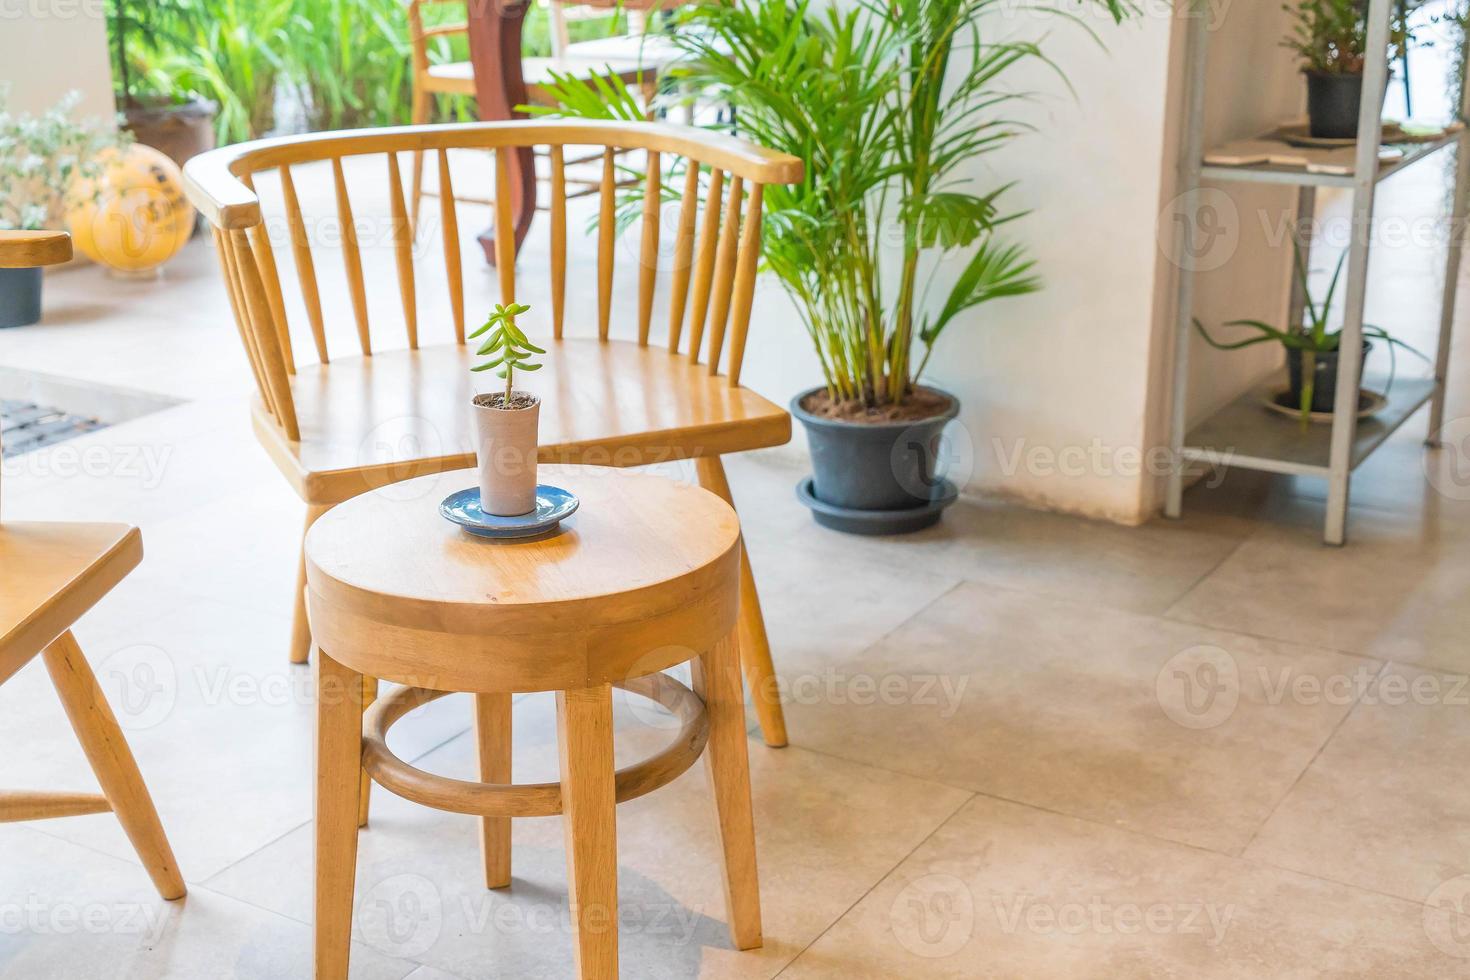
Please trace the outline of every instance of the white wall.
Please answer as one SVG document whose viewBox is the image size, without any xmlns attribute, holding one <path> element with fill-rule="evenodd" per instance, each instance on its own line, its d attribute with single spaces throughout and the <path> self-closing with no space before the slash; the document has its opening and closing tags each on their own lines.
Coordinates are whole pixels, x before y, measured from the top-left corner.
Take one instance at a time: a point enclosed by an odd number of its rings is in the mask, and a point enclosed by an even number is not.
<svg viewBox="0 0 1470 980">
<path fill-rule="evenodd" d="M 112 117 L 114 109 L 103 0 L 0 0 L 0 83 L 9 83 L 12 111 L 38 113 L 48 109 L 70 90 L 78 90 L 83 97 L 76 113 L 81 117 Z"/>
</svg>

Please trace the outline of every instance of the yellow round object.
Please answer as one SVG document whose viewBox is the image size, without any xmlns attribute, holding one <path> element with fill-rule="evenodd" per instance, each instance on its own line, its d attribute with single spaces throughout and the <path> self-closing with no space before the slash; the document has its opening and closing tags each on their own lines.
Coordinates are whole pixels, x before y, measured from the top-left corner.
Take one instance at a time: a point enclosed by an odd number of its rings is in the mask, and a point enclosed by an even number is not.
<svg viewBox="0 0 1470 980">
<path fill-rule="evenodd" d="M 123 151 L 109 150 L 100 155 L 101 173 L 94 179 L 78 179 L 68 197 L 67 224 L 76 249 L 97 262 L 122 272 L 139 272 L 154 269 L 173 257 L 186 244 L 193 230 L 195 211 L 184 195 L 180 168 L 161 151 L 136 143 Z"/>
</svg>

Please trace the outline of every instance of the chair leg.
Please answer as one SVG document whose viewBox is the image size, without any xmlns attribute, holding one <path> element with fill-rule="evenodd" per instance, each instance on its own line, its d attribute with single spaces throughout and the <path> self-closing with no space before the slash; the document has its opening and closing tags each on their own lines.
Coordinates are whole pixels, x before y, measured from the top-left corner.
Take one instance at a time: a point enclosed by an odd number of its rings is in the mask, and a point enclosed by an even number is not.
<svg viewBox="0 0 1470 980">
<path fill-rule="evenodd" d="M 187 890 L 149 793 L 117 721 L 71 631 L 62 634 L 43 651 L 44 662 L 77 737 L 107 799 L 160 895 L 169 901 L 182 898 Z"/>
<path fill-rule="evenodd" d="M 512 783 L 512 696 L 507 693 L 481 694 L 475 695 L 475 706 L 479 775 L 481 782 L 505 785 Z M 507 817 L 487 817 L 481 817 L 481 850 L 484 864 L 486 888 L 493 889 L 508 887 L 511 883 L 511 819 Z"/>
<path fill-rule="evenodd" d="M 317 695 L 315 823 L 315 977 L 319 980 L 344 980 L 348 976 L 357 850 L 363 685 L 361 675 L 338 663 L 319 648 L 316 659 Z"/>
<path fill-rule="evenodd" d="M 694 684 L 708 711 L 711 730 L 704 758 L 721 841 L 727 915 L 733 945 L 742 951 L 762 946 L 762 929 L 747 745 L 736 636 L 732 635 L 694 662 Z"/>
<path fill-rule="evenodd" d="M 742 537 L 741 590 L 739 628 L 740 659 L 766 744 L 771 747 L 784 747 L 788 742 L 784 717 L 768 639 L 748 553 Z M 718 456 L 696 458 L 695 463 L 700 485 L 735 506 L 722 462 Z"/>
<path fill-rule="evenodd" d="M 359 786 L 359 801 L 358 824 L 359 828 L 365 827 L 369 819 L 369 814 L 372 782 L 366 770 L 361 768 Z M 363 705 L 364 710 L 377 699 L 379 682 L 378 678 L 366 675 L 362 675 Z"/>
<path fill-rule="evenodd" d="M 557 707 L 563 818 L 567 854 L 571 918 L 573 923 L 576 976 L 583 980 L 611 980 L 618 976 L 617 860 L 615 823 L 616 795 L 614 771 L 611 688 L 606 686 L 557 693 Z"/>
<path fill-rule="evenodd" d="M 422 197 L 424 154 L 424 150 L 414 150 L 413 155 L 411 192 L 412 198 L 410 218 L 410 231 L 413 236 L 417 236 L 419 217 Z M 414 124 L 423 124 L 428 122 L 431 95 L 416 86 L 412 98 L 411 117 Z"/>
<path fill-rule="evenodd" d="M 291 663 L 301 664 L 308 662 L 311 646 L 311 637 L 307 614 L 305 593 L 306 587 L 306 574 L 304 545 L 306 533 L 318 517 L 330 509 L 330 505 L 308 504 L 302 538 L 302 547 L 299 554 L 294 597 L 291 643 L 289 654 Z"/>
</svg>

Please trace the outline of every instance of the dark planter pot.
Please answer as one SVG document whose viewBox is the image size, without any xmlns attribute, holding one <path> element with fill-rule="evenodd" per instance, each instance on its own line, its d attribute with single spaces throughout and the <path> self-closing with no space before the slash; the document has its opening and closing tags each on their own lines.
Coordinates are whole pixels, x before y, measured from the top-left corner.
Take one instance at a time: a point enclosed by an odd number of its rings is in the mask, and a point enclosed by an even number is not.
<svg viewBox="0 0 1470 980">
<path fill-rule="evenodd" d="M 0 269 L 0 328 L 6 328 L 30 325 L 40 321 L 43 274 L 41 268 L 24 268 L 20 269 Z"/>
<path fill-rule="evenodd" d="M 1357 137 L 1363 78 L 1362 74 L 1326 73 L 1307 71 L 1305 75 L 1307 81 L 1309 129 L 1311 137 L 1329 139 L 1352 139 Z"/>
<path fill-rule="evenodd" d="M 1331 413 L 1334 408 L 1339 358 L 1337 351 L 1315 354 L 1314 365 L 1314 384 L 1310 411 Z M 1301 350 L 1288 349 L 1288 369 L 1291 405 L 1299 406 L 1301 402 L 1303 376 L 1302 365 L 1303 358 Z M 1372 348 L 1371 342 L 1365 342 L 1358 374 L 1360 381 L 1363 375 L 1363 367 Z"/>
<path fill-rule="evenodd" d="M 197 99 L 181 104 L 144 102 L 122 108 L 126 126 L 139 143 L 158 149 L 180 166 L 192 157 L 215 147 L 216 143 L 213 123 L 219 107 L 211 101 Z"/>
<path fill-rule="evenodd" d="M 955 486 L 935 474 L 941 432 L 958 413 L 959 401 L 945 392 L 937 392 L 949 401 L 942 413 L 925 419 L 873 423 L 842 421 L 814 415 L 802 407 L 802 401 L 821 387 L 798 394 L 789 405 L 792 413 L 806 428 L 814 473 L 798 485 L 798 495 L 820 524 L 842 531 L 865 534 L 907 533 L 937 523 L 943 511 L 958 496 Z"/>
</svg>

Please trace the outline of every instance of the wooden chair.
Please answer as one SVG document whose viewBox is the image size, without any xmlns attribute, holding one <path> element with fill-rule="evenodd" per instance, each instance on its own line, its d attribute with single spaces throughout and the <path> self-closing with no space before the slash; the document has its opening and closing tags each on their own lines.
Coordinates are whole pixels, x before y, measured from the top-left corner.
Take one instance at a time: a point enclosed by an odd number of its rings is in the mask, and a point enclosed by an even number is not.
<svg viewBox="0 0 1470 980">
<path fill-rule="evenodd" d="M 763 185 L 801 180 L 802 162 L 725 135 L 659 123 L 519 121 L 364 130 L 272 139 L 218 149 L 191 159 L 185 169 L 187 194 L 212 223 L 236 319 L 259 389 L 253 408 L 256 433 L 307 506 L 307 527 L 331 505 L 380 486 L 418 475 L 473 466 L 471 349 L 466 347 L 462 265 L 448 154 L 462 148 L 492 150 L 497 160 L 496 224 L 510 227 L 510 156 L 528 146 L 547 145 L 551 159 L 550 266 L 553 336 L 534 386 L 541 393 L 541 460 L 626 466 L 693 458 L 701 483 L 730 501 L 721 454 L 786 443 L 791 423 L 785 410 L 739 385 L 758 262 Z M 615 241 L 614 152 L 646 151 L 649 205 L 659 202 L 664 166 L 679 156 L 692 163 L 680 177 L 683 202 L 675 229 L 666 349 L 650 345 L 660 233 L 658 220 L 643 221 L 639 261 L 637 341 L 610 340 Z M 389 191 L 397 272 L 408 350 L 374 351 L 365 283 L 342 159 L 379 155 Z M 311 161 L 330 161 L 344 234 L 342 246 L 360 350 L 329 360 L 316 276 L 291 168 Z M 442 243 L 455 336 L 452 344 L 419 346 L 412 241 L 397 154 L 415 151 L 435 152 L 441 184 Z M 564 146 L 603 147 L 597 252 L 597 337 L 563 337 L 568 250 Z M 279 170 L 295 262 L 318 364 L 296 366 L 274 256 L 251 175 Z M 787 740 L 756 588 L 746 559 L 742 569 L 741 657 L 766 741 L 776 747 Z M 391 419 L 410 428 L 379 459 L 363 460 L 360 448 L 377 427 Z M 291 660 L 304 662 L 311 643 L 303 601 L 304 567 L 298 573 Z M 517 295 L 512 237 L 497 235 L 499 289 L 506 303 Z"/>
<path fill-rule="evenodd" d="M 127 525 L 98 523 L 0 522 L 0 684 L 40 654 L 73 728 L 102 789 L 102 794 L 48 791 L 0 791 L 0 823 L 114 811 L 163 899 L 174 900 L 185 896 L 185 885 L 145 784 L 117 722 L 72 632 L 72 625 L 142 560 L 140 531 Z M 69 261 L 72 243 L 65 232 L 0 232 L 0 268 L 27 268 Z"/>
<path fill-rule="evenodd" d="M 675 51 L 655 37 L 644 39 L 647 12 L 637 9 L 627 10 L 631 34 L 584 42 L 570 42 L 563 2 L 552 0 L 546 5 L 550 16 L 552 54 L 548 57 L 523 57 L 519 65 L 528 102 L 545 105 L 553 103 L 545 90 L 558 75 L 590 79 L 595 75 L 614 76 L 643 92 L 645 103 L 651 102 L 660 74 L 675 59 Z M 408 7 L 412 72 L 412 123 L 428 124 L 434 95 L 477 96 L 474 65 L 469 61 L 432 64 L 427 53 L 432 38 L 464 36 L 470 31 L 467 22 L 424 26 L 424 6 L 464 5 L 466 0 L 410 0 Z M 417 229 L 422 197 L 438 194 L 423 189 L 423 153 L 414 153 L 412 180 L 411 223 Z M 575 196 L 597 193 L 597 184 L 569 178 L 568 183 L 582 188 Z M 465 203 L 494 204 L 490 198 L 460 195 Z M 566 160 L 569 164 L 589 161 L 585 158 Z M 590 9 L 585 5 L 572 5 L 579 9 Z"/>
</svg>

